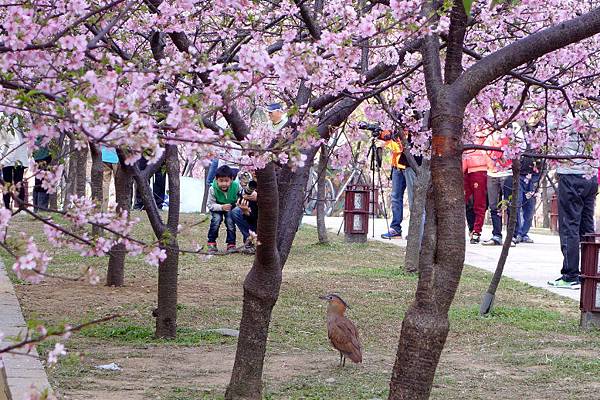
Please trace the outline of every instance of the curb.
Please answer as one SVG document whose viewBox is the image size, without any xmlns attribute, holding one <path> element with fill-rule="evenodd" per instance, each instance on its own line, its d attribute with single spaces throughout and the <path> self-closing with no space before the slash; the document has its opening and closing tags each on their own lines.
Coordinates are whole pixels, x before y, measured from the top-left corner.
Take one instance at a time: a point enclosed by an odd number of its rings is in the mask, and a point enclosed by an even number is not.
<svg viewBox="0 0 600 400">
<path fill-rule="evenodd" d="M 2 399 L 2 388 L 10 400 L 22 400 L 31 391 L 32 385 L 40 391 L 50 387 L 45 370 L 37 356 L 37 352 L 34 348 L 28 355 L 8 354 L 0 355 L 4 365 L 3 374 L 0 374 L 0 380 L 4 379 L 4 382 L 0 382 L 0 399 Z M 9 279 L 5 270 L 4 263 L 0 260 L 0 331 L 6 336 L 15 336 L 26 329 L 26 324 L 12 284 Z M 0 349 L 12 344 L 4 338 L 0 343 Z M 7 386 L 3 388 L 5 382 Z"/>
</svg>

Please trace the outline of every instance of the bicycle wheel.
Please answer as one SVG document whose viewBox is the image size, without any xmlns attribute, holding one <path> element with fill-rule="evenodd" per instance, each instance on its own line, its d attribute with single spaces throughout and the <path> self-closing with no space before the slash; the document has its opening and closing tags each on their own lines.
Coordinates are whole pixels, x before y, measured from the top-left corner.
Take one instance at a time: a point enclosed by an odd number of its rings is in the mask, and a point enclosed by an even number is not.
<svg viewBox="0 0 600 400">
<path fill-rule="evenodd" d="M 304 215 L 313 215 L 316 210 L 317 186 L 317 181 L 318 177 L 317 172 L 311 169 L 308 180 L 304 195 L 305 196 L 304 205 Z"/>
</svg>

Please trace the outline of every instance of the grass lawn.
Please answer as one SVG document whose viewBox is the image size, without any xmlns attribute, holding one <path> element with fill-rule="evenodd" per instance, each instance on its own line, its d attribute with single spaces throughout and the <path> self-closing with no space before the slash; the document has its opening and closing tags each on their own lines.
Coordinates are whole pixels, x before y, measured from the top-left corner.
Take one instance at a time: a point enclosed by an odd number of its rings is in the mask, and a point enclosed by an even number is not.
<svg viewBox="0 0 600 400">
<path fill-rule="evenodd" d="M 215 328 L 237 328 L 241 314 L 243 279 L 252 262 L 252 257 L 238 254 L 207 259 L 186 253 L 180 259 L 178 338 L 174 341 L 154 340 L 152 310 L 156 305 L 156 269 L 144 264 L 141 257 L 129 258 L 126 267 L 126 287 L 115 288 L 50 278 L 38 286 L 14 281 L 26 318 L 36 318 L 52 324 L 66 321 L 73 324 L 114 313 L 123 314 L 121 319 L 88 328 L 68 341 L 69 355 L 48 370 L 50 381 L 63 399 L 169 399 L 221 399 L 228 381 L 235 354 L 235 340 L 208 331 Z M 274 310 L 265 367 L 265 399 L 385 399 L 402 317 L 413 297 L 417 278 L 402 271 L 403 254 L 398 247 L 383 243 L 349 244 L 332 234 L 332 245 L 316 245 L 316 229 L 304 226 L 299 232 L 285 270 L 280 298 Z M 466 266 L 451 312 L 451 331 L 439 365 L 432 395 L 436 399 L 597 399 L 600 392 L 600 332 L 582 332 L 578 327 L 579 309 L 575 302 L 506 278 L 502 282 L 496 298 L 496 309 L 491 317 L 478 317 L 478 303 L 492 275 Z M 352 306 L 347 315 L 358 325 L 364 347 L 364 364 L 338 368 L 338 353 L 331 349 L 327 339 L 324 303 L 316 297 L 329 292 L 338 292 Z M 49 273 L 76 276 L 82 267 L 93 265 L 103 274 L 108 260 L 81 257 L 51 248 L 53 259 Z M 198 214 L 183 216 L 182 247 L 204 242 L 209 222 Z M 18 216 L 20 227 L 39 238 L 41 231 L 28 217 Z M 146 240 L 153 238 L 146 222 L 136 226 L 136 236 Z M 119 372 L 99 371 L 94 366 L 115 362 L 124 369 Z M 52 343 L 40 345 L 41 353 L 47 353 Z M 5 262 L 9 267 L 13 262 L 3 253 Z"/>
</svg>

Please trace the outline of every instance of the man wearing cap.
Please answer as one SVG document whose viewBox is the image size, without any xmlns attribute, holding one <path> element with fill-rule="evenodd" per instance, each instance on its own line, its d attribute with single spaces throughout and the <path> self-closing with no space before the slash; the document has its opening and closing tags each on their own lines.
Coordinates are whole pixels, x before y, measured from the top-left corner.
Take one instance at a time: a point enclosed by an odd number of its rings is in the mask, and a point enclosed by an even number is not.
<svg viewBox="0 0 600 400">
<path fill-rule="evenodd" d="M 287 115 L 284 111 L 283 106 L 279 103 L 272 103 L 267 106 L 266 109 L 272 124 L 273 131 L 279 131 L 285 126 L 288 121 Z"/>
</svg>

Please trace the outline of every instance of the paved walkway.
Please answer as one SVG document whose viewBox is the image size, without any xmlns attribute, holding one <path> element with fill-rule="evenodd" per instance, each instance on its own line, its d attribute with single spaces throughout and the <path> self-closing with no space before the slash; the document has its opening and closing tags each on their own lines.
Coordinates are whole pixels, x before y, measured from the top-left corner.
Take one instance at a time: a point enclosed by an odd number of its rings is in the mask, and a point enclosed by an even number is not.
<svg viewBox="0 0 600 400">
<path fill-rule="evenodd" d="M 530 234 L 529 236 L 534 240 L 535 244 L 520 244 L 510 249 L 503 275 L 525 283 L 548 290 L 563 296 L 579 301 L 580 291 L 576 290 L 552 288 L 547 285 L 547 281 L 556 279 L 560 274 L 563 259 L 559 242 L 559 237 L 554 235 Z M 467 243 L 465 263 L 491 272 L 495 271 L 498 259 L 501 252 L 501 246 L 492 246 L 472 245 Z M 386 240 L 379 237 L 386 231 L 386 223 L 384 219 L 375 219 L 375 239 L 372 234 L 373 220 L 369 219 L 369 233 L 368 238 L 405 247 L 407 241 L 402 239 Z M 325 225 L 332 231 L 337 232 L 342 221 L 342 217 L 328 217 Z M 483 240 L 491 237 L 491 226 L 484 226 L 482 236 Z M 312 225 L 316 225 L 316 217 L 305 216 L 303 222 Z M 403 232 L 408 232 L 408 221 L 404 221 L 403 226 Z"/>
<path fill-rule="evenodd" d="M 10 394 L 13 400 L 19 400 L 24 399 L 27 393 L 29 393 L 32 385 L 38 390 L 42 390 L 50 386 L 49 385 L 46 373 L 41 363 L 38 358 L 31 356 L 37 356 L 35 348 L 29 355 L 7 354 L 0 356 L 4 364 L 4 370 Z M 16 297 L 12 284 L 7 276 L 2 262 L 0 260 L 0 330 L 6 337 L 18 335 L 26 330 L 26 326 L 19 303 Z M 13 343 L 5 339 L 0 341 L 0 348 L 3 348 Z M 0 389 L 3 385 L 0 382 Z"/>
</svg>

